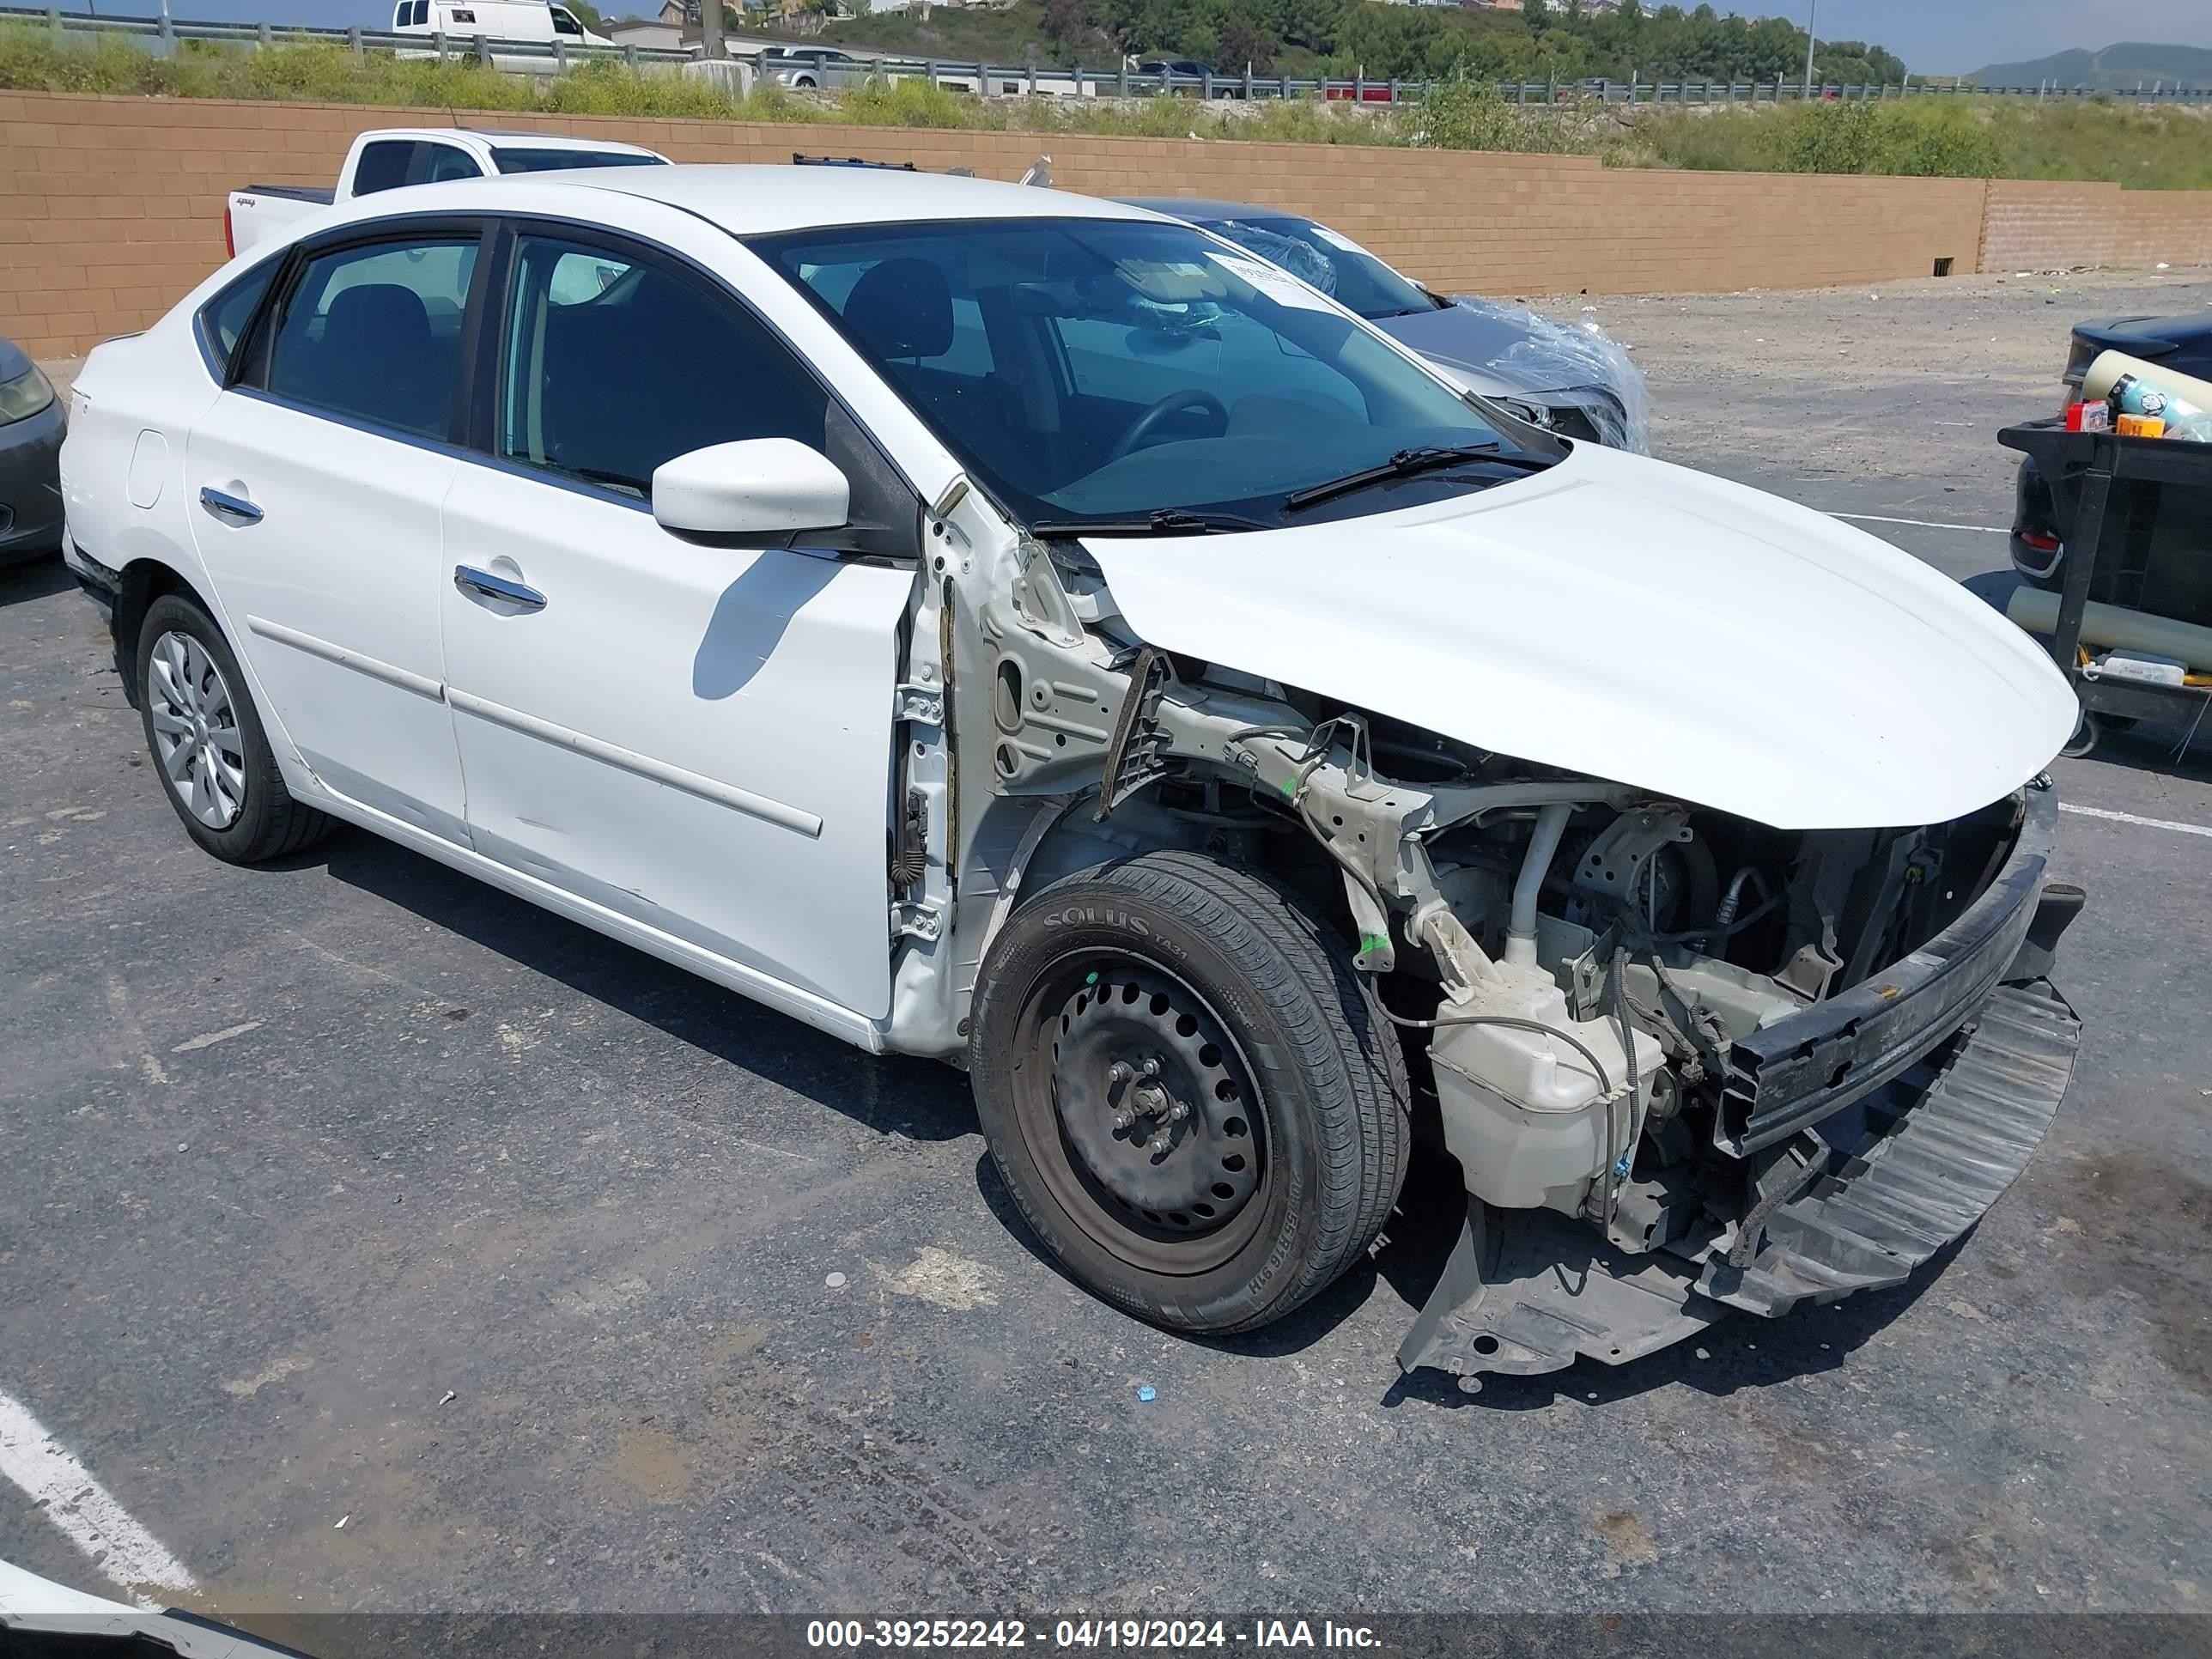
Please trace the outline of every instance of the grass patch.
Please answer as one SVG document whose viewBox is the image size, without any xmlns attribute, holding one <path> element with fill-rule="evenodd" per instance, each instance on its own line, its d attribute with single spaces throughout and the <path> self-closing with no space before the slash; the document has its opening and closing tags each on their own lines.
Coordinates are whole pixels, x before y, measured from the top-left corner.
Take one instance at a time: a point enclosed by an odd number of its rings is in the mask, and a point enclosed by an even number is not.
<svg viewBox="0 0 2212 1659">
<path fill-rule="evenodd" d="M 1717 170 L 2100 180 L 2150 189 L 2212 189 L 2212 114 L 2185 107 L 1936 99 L 1724 107 L 1521 106 L 1486 83 L 1455 72 L 1425 100 L 1395 106 L 1331 105 L 1312 99 L 1206 103 L 1183 97 L 1114 100 L 973 96 L 913 81 L 870 82 L 828 94 L 798 94 L 766 83 L 742 100 L 675 70 L 597 62 L 557 77 L 514 76 L 463 60 L 416 59 L 299 40 L 259 52 L 215 43 L 183 42 L 173 58 L 157 58 L 117 36 L 61 45 L 40 25 L 0 24 L 0 88 L 64 92 L 386 105 L 455 111 L 850 124 L 891 129 L 957 129 L 1600 155 L 1609 165 Z M 1000 14 L 939 10 L 936 21 Z"/>
<path fill-rule="evenodd" d="M 2134 107 L 2094 101 L 2038 105 L 2029 101 L 1917 98 L 1884 102 L 1797 104 L 1717 109 L 1676 108 L 1647 110 L 1601 147 L 1608 164 L 1717 170 L 2108 181 L 2149 189 L 2212 189 L 2212 118 L 2181 106 Z"/>
</svg>

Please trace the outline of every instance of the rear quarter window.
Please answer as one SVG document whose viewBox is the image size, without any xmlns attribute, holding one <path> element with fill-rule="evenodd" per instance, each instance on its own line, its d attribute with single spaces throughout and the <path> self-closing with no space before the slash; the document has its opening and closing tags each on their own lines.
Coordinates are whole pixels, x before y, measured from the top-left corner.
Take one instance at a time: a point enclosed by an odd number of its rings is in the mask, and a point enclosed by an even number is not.
<svg viewBox="0 0 2212 1659">
<path fill-rule="evenodd" d="M 264 261 L 202 307 L 196 320 L 198 342 L 210 373 L 219 380 L 226 380 L 239 342 L 282 263 L 282 255 Z"/>
</svg>

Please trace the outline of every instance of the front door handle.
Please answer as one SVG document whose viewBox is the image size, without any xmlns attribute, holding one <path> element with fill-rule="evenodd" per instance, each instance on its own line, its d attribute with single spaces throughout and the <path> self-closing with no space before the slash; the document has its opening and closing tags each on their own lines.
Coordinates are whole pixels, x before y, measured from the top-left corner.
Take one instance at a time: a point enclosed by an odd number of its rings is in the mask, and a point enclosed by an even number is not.
<svg viewBox="0 0 2212 1659">
<path fill-rule="evenodd" d="M 200 501 L 204 507 L 219 516 L 243 524 L 258 523 L 264 516 L 263 509 L 248 500 L 209 486 L 203 487 L 199 494 Z"/>
<path fill-rule="evenodd" d="M 496 599 L 529 611 L 543 610 L 547 603 L 544 596 L 537 590 L 479 568 L 459 565 L 454 571 L 454 581 L 458 589 Z"/>
</svg>

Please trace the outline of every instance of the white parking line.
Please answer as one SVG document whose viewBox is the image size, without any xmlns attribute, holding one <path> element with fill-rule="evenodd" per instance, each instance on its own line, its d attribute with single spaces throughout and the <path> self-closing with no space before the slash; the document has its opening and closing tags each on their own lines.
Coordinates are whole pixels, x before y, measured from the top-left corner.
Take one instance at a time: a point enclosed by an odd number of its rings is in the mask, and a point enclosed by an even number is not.
<svg viewBox="0 0 2212 1659">
<path fill-rule="evenodd" d="M 0 1391 L 0 1474 L 21 1488 L 60 1530 L 115 1584 L 133 1591 L 185 1591 L 198 1588 L 194 1577 L 161 1542 L 136 1521 L 72 1455 L 64 1450 L 25 1406 Z"/>
<path fill-rule="evenodd" d="M 2008 529 L 1877 515 L 1838 512 L 1826 514 L 1842 520 L 1876 523 L 1990 534 L 2010 534 Z"/>
<path fill-rule="evenodd" d="M 2059 810 L 2063 812 L 2105 820 L 2212 838 L 2212 827 L 2142 817 L 2125 812 L 2062 802 Z"/>
</svg>

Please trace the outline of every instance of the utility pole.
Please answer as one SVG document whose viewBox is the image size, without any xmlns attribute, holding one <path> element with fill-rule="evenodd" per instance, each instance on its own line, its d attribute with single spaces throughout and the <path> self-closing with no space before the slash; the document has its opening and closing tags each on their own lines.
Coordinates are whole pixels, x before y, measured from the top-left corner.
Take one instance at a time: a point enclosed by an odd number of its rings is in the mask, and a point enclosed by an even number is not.
<svg viewBox="0 0 2212 1659">
<path fill-rule="evenodd" d="M 722 0 L 699 0 L 702 30 L 702 44 L 705 58 L 710 62 L 720 63 L 725 60 L 721 10 Z"/>
<path fill-rule="evenodd" d="M 1812 0 L 1808 27 L 1808 41 L 1803 89 L 1803 98 L 1808 101 L 1812 92 L 1814 52 L 1816 43 L 1818 0 Z"/>
</svg>

